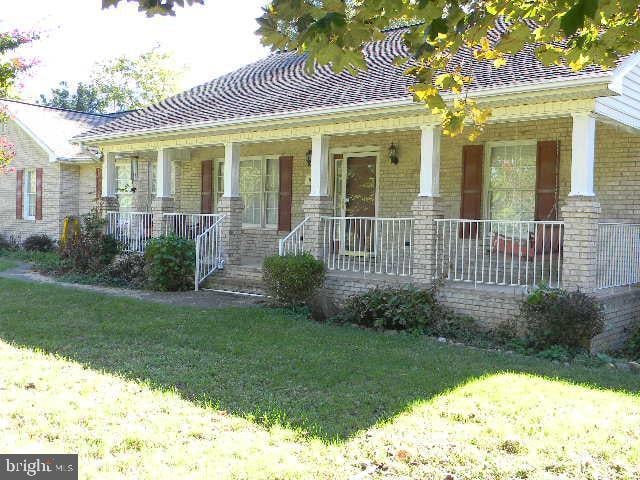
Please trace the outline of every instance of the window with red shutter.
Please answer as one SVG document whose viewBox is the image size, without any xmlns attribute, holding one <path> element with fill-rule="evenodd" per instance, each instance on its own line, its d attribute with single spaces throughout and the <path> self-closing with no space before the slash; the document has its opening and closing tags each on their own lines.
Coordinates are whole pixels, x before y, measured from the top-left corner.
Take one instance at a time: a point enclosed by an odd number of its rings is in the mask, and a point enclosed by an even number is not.
<svg viewBox="0 0 640 480">
<path fill-rule="evenodd" d="M 95 190 L 96 194 L 96 198 L 99 199 L 102 197 L 102 168 L 98 167 L 100 168 L 96 168 L 96 175 L 95 179 L 96 181 Z"/>
<path fill-rule="evenodd" d="M 278 231 L 291 231 L 292 215 L 292 184 L 293 162 L 293 157 L 289 156 L 284 156 L 279 158 L 279 191 L 278 214 Z"/>
<path fill-rule="evenodd" d="M 36 189 L 35 212 L 35 220 L 42 220 L 43 216 L 43 168 L 36 168 Z"/>
<path fill-rule="evenodd" d="M 24 183 L 24 169 L 18 169 L 16 172 L 16 219 L 23 219 L 24 205 L 23 206 L 24 193 L 23 189 Z"/>
<path fill-rule="evenodd" d="M 201 213 L 212 213 L 213 209 L 212 208 L 213 193 L 212 189 L 213 183 L 213 160 L 204 160 L 201 165 Z"/>
<path fill-rule="evenodd" d="M 559 155 L 559 143 L 556 141 L 540 141 L 537 145 L 536 186 L 535 215 L 535 220 L 542 221 L 548 220 L 550 221 L 557 220 L 558 213 L 557 204 L 558 197 Z"/>
</svg>

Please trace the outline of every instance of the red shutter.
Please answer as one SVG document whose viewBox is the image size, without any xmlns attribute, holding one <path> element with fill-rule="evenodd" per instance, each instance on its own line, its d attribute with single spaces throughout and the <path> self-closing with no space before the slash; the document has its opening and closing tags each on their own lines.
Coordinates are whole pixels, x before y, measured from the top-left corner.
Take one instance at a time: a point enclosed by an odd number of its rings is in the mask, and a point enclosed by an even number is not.
<svg viewBox="0 0 640 480">
<path fill-rule="evenodd" d="M 24 169 L 20 169 L 16 171 L 16 219 L 23 219 L 23 196 L 24 174 Z"/>
<path fill-rule="evenodd" d="M 543 221 L 548 220 L 552 221 L 557 219 L 558 180 L 559 164 L 559 143 L 556 141 L 539 141 L 537 147 L 536 192 L 535 220 Z"/>
<path fill-rule="evenodd" d="M 201 213 L 213 213 L 212 204 L 213 194 L 212 190 L 213 182 L 212 171 L 213 164 L 213 160 L 204 160 L 201 165 Z"/>
<path fill-rule="evenodd" d="M 483 175 L 484 145 L 467 145 L 463 147 L 463 171 L 461 199 L 461 218 L 466 219 L 481 219 L 482 215 L 482 195 Z M 476 227 L 470 229 L 468 225 L 463 232 L 461 229 L 460 235 L 465 237 L 475 235 Z"/>
<path fill-rule="evenodd" d="M 96 185 L 95 189 L 96 193 L 96 198 L 99 199 L 102 197 L 102 168 L 96 168 Z"/>
<path fill-rule="evenodd" d="M 43 191 L 43 168 L 36 168 L 36 197 L 35 220 L 42 220 L 42 213 Z"/>
<path fill-rule="evenodd" d="M 279 193 L 278 216 L 278 231 L 291 231 L 292 215 L 292 185 L 293 163 L 293 157 L 289 156 L 284 156 L 279 158 Z"/>
</svg>

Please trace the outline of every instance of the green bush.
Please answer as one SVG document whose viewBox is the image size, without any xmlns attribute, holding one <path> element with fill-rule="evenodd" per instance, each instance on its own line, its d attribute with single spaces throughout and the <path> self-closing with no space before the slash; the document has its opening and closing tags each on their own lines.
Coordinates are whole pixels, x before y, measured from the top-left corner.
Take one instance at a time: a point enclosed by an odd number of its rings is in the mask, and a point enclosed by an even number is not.
<svg viewBox="0 0 640 480">
<path fill-rule="evenodd" d="M 589 349 L 592 338 L 602 332 L 604 324 L 604 313 L 602 305 L 595 298 L 580 291 L 570 291 L 540 287 L 533 292 L 521 303 L 520 312 L 526 333 L 526 340 L 534 350 L 541 351 L 553 346 L 562 346 L 574 352 L 585 349 Z"/>
<path fill-rule="evenodd" d="M 627 342 L 626 346 L 624 350 L 624 353 L 631 358 L 636 359 L 640 359 L 640 326 L 638 326 L 632 334 Z"/>
<path fill-rule="evenodd" d="M 435 289 L 419 289 L 410 286 L 398 288 L 375 288 L 363 294 L 350 297 L 346 302 L 342 310 L 335 319 L 341 322 L 353 323 L 369 327 L 385 329 L 402 330 L 409 330 L 435 328 L 437 323 L 446 313 L 444 308 L 437 302 Z"/>
<path fill-rule="evenodd" d="M 175 235 L 169 235 L 150 240 L 146 247 L 144 257 L 148 279 L 148 284 L 151 289 L 161 291 L 180 291 L 193 288 L 195 265 L 195 245 L 193 241 L 184 239 Z"/>
<path fill-rule="evenodd" d="M 100 280 L 111 285 L 116 285 L 134 288 L 142 288 L 146 282 L 146 264 L 143 256 L 136 253 L 124 253 L 105 269 L 100 275 Z"/>
<path fill-rule="evenodd" d="M 22 244 L 22 248 L 30 252 L 49 252 L 54 249 L 56 244 L 50 236 L 43 233 L 41 234 L 28 236 Z"/>
<path fill-rule="evenodd" d="M 11 251 L 19 249 L 20 245 L 19 241 L 13 236 L 7 236 L 0 234 L 0 251 Z"/>
<path fill-rule="evenodd" d="M 121 250 L 119 242 L 113 237 L 103 232 L 104 222 L 97 210 L 93 209 L 90 213 L 82 217 L 80 231 L 61 243 L 60 255 L 64 263 L 64 272 L 87 275 L 95 275 L 100 273 L 111 263 Z"/>
<path fill-rule="evenodd" d="M 303 304 L 311 299 L 315 293 L 324 283 L 325 273 L 323 263 L 307 253 L 282 256 L 277 255 L 268 257 L 264 260 L 263 269 L 263 276 L 266 287 L 271 296 L 280 304 L 291 307 L 295 307 Z"/>
</svg>

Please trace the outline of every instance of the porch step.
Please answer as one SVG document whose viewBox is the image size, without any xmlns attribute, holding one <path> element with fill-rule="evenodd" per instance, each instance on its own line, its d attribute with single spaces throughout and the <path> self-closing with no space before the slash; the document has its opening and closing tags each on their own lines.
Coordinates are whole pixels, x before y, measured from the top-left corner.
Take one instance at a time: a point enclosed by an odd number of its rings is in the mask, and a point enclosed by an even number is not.
<svg viewBox="0 0 640 480">
<path fill-rule="evenodd" d="M 203 284 L 203 288 L 209 288 L 223 290 L 231 290 L 244 293 L 263 294 L 266 292 L 262 278 L 262 268 L 258 266 L 226 266 L 224 270 L 216 272 L 207 279 Z"/>
</svg>

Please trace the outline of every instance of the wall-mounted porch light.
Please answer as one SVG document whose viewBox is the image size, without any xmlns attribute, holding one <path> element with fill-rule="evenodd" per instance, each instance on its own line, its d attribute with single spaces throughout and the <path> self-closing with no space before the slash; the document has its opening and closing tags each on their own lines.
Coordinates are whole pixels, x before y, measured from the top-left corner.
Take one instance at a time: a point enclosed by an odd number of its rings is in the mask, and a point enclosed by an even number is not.
<svg viewBox="0 0 640 480">
<path fill-rule="evenodd" d="M 311 149 L 306 152 L 306 162 L 309 167 L 311 166 L 312 156 L 312 151 Z"/>
<path fill-rule="evenodd" d="M 390 163 L 396 165 L 399 163 L 398 148 L 394 143 L 391 143 L 388 150 L 388 155 Z"/>
</svg>

